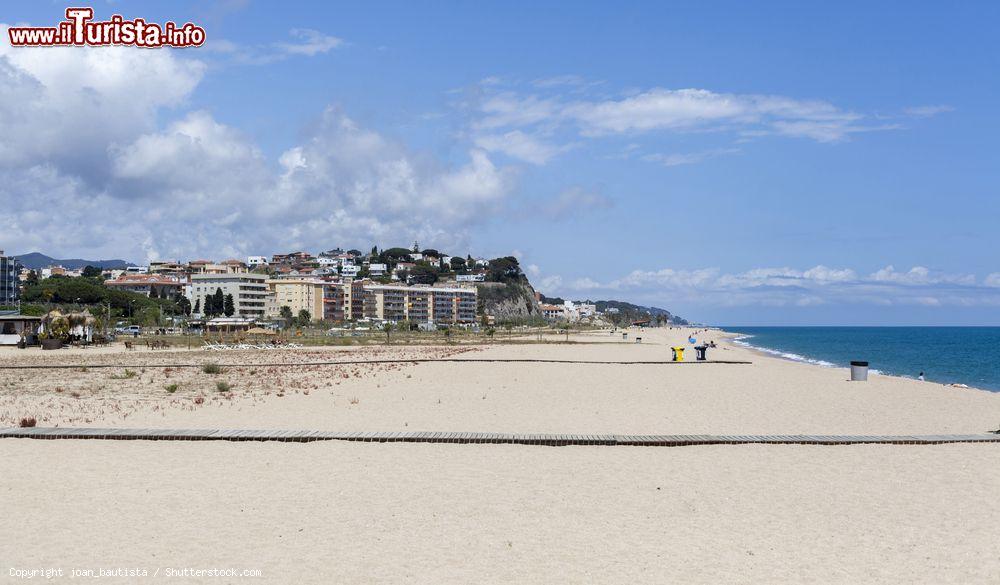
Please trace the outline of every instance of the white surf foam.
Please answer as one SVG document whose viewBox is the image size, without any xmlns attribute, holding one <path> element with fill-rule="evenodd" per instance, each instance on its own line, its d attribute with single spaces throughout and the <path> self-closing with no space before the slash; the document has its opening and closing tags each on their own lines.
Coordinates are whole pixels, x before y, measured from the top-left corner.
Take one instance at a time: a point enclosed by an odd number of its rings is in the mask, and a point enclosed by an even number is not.
<svg viewBox="0 0 1000 585">
<path fill-rule="evenodd" d="M 731 343 L 750 349 L 792 361 L 807 363 L 824 367 L 843 367 L 825 360 L 811 358 L 797 354 L 754 345 L 746 341 L 755 336 L 748 334 L 741 334 L 731 339 Z M 881 374 L 880 370 L 870 369 L 868 373 L 875 374 Z"/>
</svg>

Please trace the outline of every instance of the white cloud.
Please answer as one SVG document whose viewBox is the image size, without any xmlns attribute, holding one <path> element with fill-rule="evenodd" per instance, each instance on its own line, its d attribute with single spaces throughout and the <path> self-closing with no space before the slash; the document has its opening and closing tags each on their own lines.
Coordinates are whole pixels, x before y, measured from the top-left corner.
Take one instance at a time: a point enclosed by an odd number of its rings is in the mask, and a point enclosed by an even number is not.
<svg viewBox="0 0 1000 585">
<path fill-rule="evenodd" d="M 648 154 L 641 157 L 644 161 L 657 162 L 667 167 L 679 166 L 699 163 L 709 159 L 728 154 L 738 153 L 741 150 L 734 148 L 728 148 L 724 149 L 716 149 L 707 151 L 688 153 L 673 153 L 669 154 L 657 153 Z"/>
<path fill-rule="evenodd" d="M 536 165 L 544 165 L 554 156 L 571 148 L 571 146 L 558 146 L 547 143 L 536 137 L 524 133 L 519 130 L 515 130 L 502 134 L 490 134 L 480 136 L 474 139 L 477 146 L 491 152 L 500 152 L 508 156 Z"/>
<path fill-rule="evenodd" d="M 839 108 L 827 102 L 816 100 L 801 100 L 783 96 L 721 93 L 696 88 L 682 89 L 653 88 L 617 98 L 564 100 L 558 96 L 522 95 L 509 90 L 488 94 L 480 105 L 480 116 L 475 125 L 479 129 L 523 128 L 539 124 L 574 126 L 581 135 L 593 137 L 614 134 L 630 134 L 655 132 L 736 131 L 746 135 L 777 134 L 809 138 L 822 142 L 840 141 L 857 132 L 888 129 L 896 126 L 866 124 L 866 116 Z M 546 88 L 561 84 L 542 84 Z"/>
<path fill-rule="evenodd" d="M 204 63 L 194 59 L 177 59 L 170 50 L 143 50 L 119 47 L 85 48 L 71 47 L 11 48 L 7 39 L 6 25 L 0 25 L 0 127 L 4 136 L 0 143 L 0 164 L 21 167 L 41 160 L 83 168 L 97 164 L 109 142 L 126 142 L 155 127 L 157 111 L 183 105 L 206 72 Z"/>
<path fill-rule="evenodd" d="M 280 50 L 291 55 L 297 55 L 314 56 L 321 53 L 325 53 L 342 45 L 344 41 L 340 38 L 324 34 L 318 31 L 310 29 L 292 29 L 289 33 L 292 37 L 299 39 L 295 42 L 277 43 L 274 45 Z"/>
<path fill-rule="evenodd" d="M 373 131 L 361 127 L 335 109 L 325 111 L 306 137 L 272 161 L 247 136 L 217 120 L 208 111 L 179 112 L 204 74 L 205 66 L 183 52 L 128 49 L 10 49 L 0 45 L 0 143 L 0 200 L 6 209 L 0 220 L 0 248 L 144 260 L 159 257 L 232 256 L 297 248 L 314 248 L 416 239 L 440 247 L 465 244 L 471 227 L 487 220 L 505 205 L 518 177 L 512 170 L 496 165 L 485 150 L 473 148 L 457 163 L 439 161 L 427 153 L 415 153 Z M 156 120 L 160 116 L 175 120 L 161 127 Z"/>
<path fill-rule="evenodd" d="M 915 117 L 929 117 L 944 113 L 952 112 L 955 109 L 951 106 L 945 105 L 926 105 L 922 106 L 917 106 L 904 109 L 904 114 Z"/>
<path fill-rule="evenodd" d="M 959 275 L 939 273 L 933 273 L 927 267 L 916 266 L 905 272 L 896 271 L 894 266 L 890 265 L 871 274 L 869 279 L 876 282 L 889 282 L 902 285 L 920 285 L 943 284 L 974 285 L 975 281 L 974 275 Z"/>
<path fill-rule="evenodd" d="M 661 87 L 623 91 L 615 95 L 597 95 L 596 85 L 578 76 L 560 76 L 524 83 L 496 78 L 474 85 L 460 103 L 470 116 L 468 132 L 480 147 L 538 165 L 544 165 L 565 148 L 553 144 L 576 145 L 583 139 L 611 139 L 624 136 L 636 140 L 651 140 L 658 136 L 699 134 L 717 136 L 718 146 L 701 148 L 692 152 L 639 154 L 632 146 L 616 158 L 629 158 L 635 153 L 641 159 L 671 167 L 698 163 L 719 156 L 739 151 L 731 145 L 767 136 L 802 138 L 822 143 L 844 142 L 859 133 L 902 129 L 901 124 L 884 122 L 880 116 L 858 113 L 822 100 L 801 99 L 777 95 L 724 93 L 701 88 L 674 89 Z M 925 116 L 944 111 L 946 107 L 910 108 L 910 116 Z"/>
<path fill-rule="evenodd" d="M 310 57 L 327 53 L 346 44 L 343 39 L 311 29 L 291 29 L 288 33 L 292 40 L 267 44 L 245 45 L 224 39 L 210 38 L 202 48 L 209 53 L 231 60 L 236 63 L 248 65 L 267 65 L 297 56 Z"/>
<path fill-rule="evenodd" d="M 812 306 L 831 303 L 857 303 L 884 306 L 892 305 L 953 306 L 1000 305 L 1000 273 L 991 274 L 979 285 L 974 275 L 942 273 L 918 266 L 904 272 L 897 271 L 890 266 L 863 277 L 850 268 L 832 268 L 819 265 L 807 270 L 788 268 L 757 268 L 737 273 L 724 273 L 715 268 L 692 270 L 663 269 L 654 271 L 636 270 L 623 277 L 602 282 L 586 277 L 567 281 L 559 275 L 548 276 L 546 294 L 579 297 L 637 298 L 660 304 L 681 300 L 707 306 Z"/>
</svg>

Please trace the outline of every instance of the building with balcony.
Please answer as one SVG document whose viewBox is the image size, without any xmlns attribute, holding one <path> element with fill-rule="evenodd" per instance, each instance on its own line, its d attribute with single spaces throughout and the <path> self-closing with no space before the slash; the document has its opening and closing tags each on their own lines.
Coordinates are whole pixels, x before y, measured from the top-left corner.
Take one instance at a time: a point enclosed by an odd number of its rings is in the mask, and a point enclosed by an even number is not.
<svg viewBox="0 0 1000 585">
<path fill-rule="evenodd" d="M 382 285 L 369 285 L 364 287 L 364 316 L 371 319 L 396 322 L 406 320 L 420 323 L 453 324 L 472 323 L 476 321 L 477 291 L 472 288 L 455 288 L 416 286 Z"/>
<path fill-rule="evenodd" d="M 312 319 L 324 319 L 324 290 L 326 285 L 323 281 L 315 279 L 291 278 L 284 278 L 280 279 L 270 279 L 266 281 L 269 292 L 273 294 L 273 301 L 269 305 L 266 317 L 275 318 L 280 316 L 281 308 L 286 306 L 291 309 L 293 316 L 297 316 L 303 310 L 308 311 Z"/>
<path fill-rule="evenodd" d="M 113 289 L 140 294 L 150 297 L 163 298 L 172 298 L 183 293 L 187 280 L 179 277 L 160 274 L 132 274 L 124 273 L 114 279 L 104 281 L 106 287 Z"/>
<path fill-rule="evenodd" d="M 5 255 L 3 250 L 0 250 L 0 305 L 16 305 L 20 298 L 20 273 L 22 268 L 20 263 L 16 257 Z"/>
<path fill-rule="evenodd" d="M 361 320 L 364 316 L 364 281 L 346 279 L 342 282 L 333 282 L 325 283 L 324 290 L 324 305 L 323 320 L 339 322 Z"/>
<path fill-rule="evenodd" d="M 199 310 L 192 313 L 199 317 L 203 316 L 206 296 L 215 294 L 217 290 L 221 289 L 223 296 L 232 294 L 234 303 L 235 316 L 249 318 L 263 318 L 265 314 L 268 291 L 267 277 L 262 274 L 245 272 L 241 273 L 221 274 L 204 273 L 191 275 L 191 294 L 189 299 L 193 306 L 197 306 Z"/>
</svg>

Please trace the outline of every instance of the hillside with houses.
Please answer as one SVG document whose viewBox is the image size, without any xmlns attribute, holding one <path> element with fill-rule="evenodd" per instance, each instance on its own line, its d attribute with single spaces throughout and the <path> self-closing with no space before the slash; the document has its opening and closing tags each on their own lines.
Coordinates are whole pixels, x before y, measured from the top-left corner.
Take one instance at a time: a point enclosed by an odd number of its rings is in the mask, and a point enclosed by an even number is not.
<svg viewBox="0 0 1000 585">
<path fill-rule="evenodd" d="M 410 247 L 373 248 L 369 251 L 335 248 L 314 254 L 305 251 L 249 256 L 244 259 L 157 260 L 142 267 L 118 260 L 93 262 L 76 258 L 66 265 L 44 262 L 51 257 L 39 253 L 25 254 L 26 265 L 17 257 L 5 257 L 5 296 L 0 303 L 7 310 L 39 315 L 61 305 L 88 306 L 108 320 L 149 326 L 180 325 L 203 327 L 221 324 L 250 327 L 258 323 L 277 327 L 315 323 L 398 323 L 421 328 L 490 325 L 539 325 L 549 322 L 601 325 L 643 321 L 652 324 L 685 322 L 666 311 L 617 301 L 579 302 L 547 297 L 535 290 L 515 257 L 486 258 L 447 253 L 415 244 Z"/>
</svg>

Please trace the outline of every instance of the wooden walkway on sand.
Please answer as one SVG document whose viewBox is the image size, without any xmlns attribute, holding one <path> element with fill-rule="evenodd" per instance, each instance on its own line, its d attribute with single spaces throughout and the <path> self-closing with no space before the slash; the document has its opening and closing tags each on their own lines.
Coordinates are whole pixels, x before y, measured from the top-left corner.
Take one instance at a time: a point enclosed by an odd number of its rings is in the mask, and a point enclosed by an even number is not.
<svg viewBox="0 0 1000 585">
<path fill-rule="evenodd" d="M 138 440 L 201 441 L 223 440 L 242 441 L 308 442 L 333 440 L 361 442 L 381 442 L 479 444 L 504 444 L 558 446 L 647 446 L 668 447 L 706 445 L 770 444 L 781 445 L 843 445 L 866 444 L 917 445 L 953 443 L 1000 443 L 1000 434 L 863 436 L 849 435 L 709 435 L 525 434 L 449 432 L 353 432 L 262 430 L 105 428 L 83 428 L 33 427 L 0 429 L 0 438 Z"/>
</svg>

